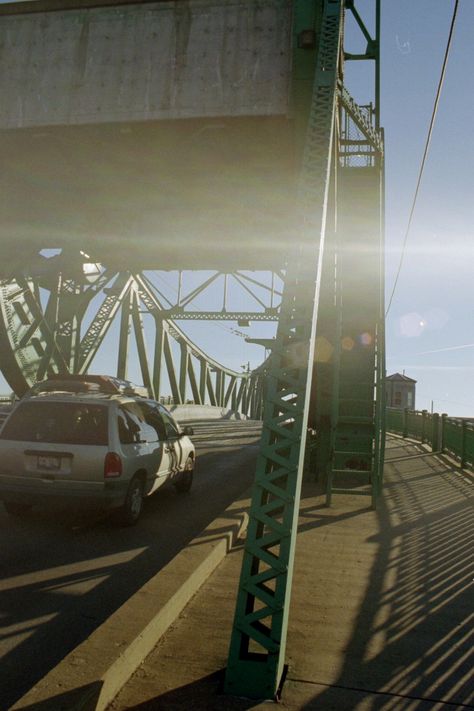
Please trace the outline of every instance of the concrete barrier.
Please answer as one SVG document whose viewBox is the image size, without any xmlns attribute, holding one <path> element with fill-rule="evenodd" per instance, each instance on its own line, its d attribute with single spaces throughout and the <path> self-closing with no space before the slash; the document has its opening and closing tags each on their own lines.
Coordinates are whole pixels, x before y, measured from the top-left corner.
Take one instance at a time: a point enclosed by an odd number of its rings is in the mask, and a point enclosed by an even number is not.
<svg viewBox="0 0 474 711">
<path fill-rule="evenodd" d="M 219 564 L 246 529 L 248 521 L 247 509 L 249 501 L 245 499 L 234 503 L 121 607 L 88 638 L 68 655 L 13 706 L 10 711 L 97 711 L 103 711 L 115 697 L 200 587 Z"/>
<path fill-rule="evenodd" d="M 246 415 L 230 409 L 207 405 L 199 405 L 190 404 L 186 405 L 171 405 L 166 407 L 179 422 L 183 422 L 193 420 L 219 419 L 224 420 L 244 420 L 248 419 Z"/>
</svg>

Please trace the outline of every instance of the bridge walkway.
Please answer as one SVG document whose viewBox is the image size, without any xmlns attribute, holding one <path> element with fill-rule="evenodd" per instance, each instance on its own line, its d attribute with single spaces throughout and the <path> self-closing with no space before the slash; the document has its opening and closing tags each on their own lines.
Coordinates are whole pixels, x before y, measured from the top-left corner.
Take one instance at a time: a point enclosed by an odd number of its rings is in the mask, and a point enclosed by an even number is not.
<svg viewBox="0 0 474 711">
<path fill-rule="evenodd" d="M 287 651 L 288 671 L 280 707 L 292 710 L 326 709 L 364 711 L 371 709 L 420 711 L 474 707 L 473 603 L 474 555 L 473 477 L 446 460 L 427 452 L 421 445 L 390 435 L 387 442 L 385 498 L 376 512 L 363 506 L 360 497 L 341 496 L 330 510 L 313 484 L 303 491 Z M 276 708 L 272 702 L 259 703 L 221 695 L 220 686 L 226 662 L 242 551 L 238 547 L 223 561 L 112 704 L 113 711 L 132 710 L 205 709 L 209 711 Z"/>
</svg>

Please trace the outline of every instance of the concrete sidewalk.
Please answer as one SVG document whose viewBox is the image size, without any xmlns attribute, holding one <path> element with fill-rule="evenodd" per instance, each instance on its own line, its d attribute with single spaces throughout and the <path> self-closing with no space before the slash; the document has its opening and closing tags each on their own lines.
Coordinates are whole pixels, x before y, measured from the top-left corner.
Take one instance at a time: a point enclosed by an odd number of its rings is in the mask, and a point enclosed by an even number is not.
<svg viewBox="0 0 474 711">
<path fill-rule="evenodd" d="M 376 512 L 369 510 L 365 498 L 345 496 L 335 497 L 333 509 L 324 508 L 323 498 L 307 485 L 303 492 L 287 650 L 288 674 L 280 706 L 287 709 L 417 711 L 474 707 L 473 652 L 474 590 L 474 547 L 473 478 L 447 461 L 428 453 L 418 445 L 391 436 L 387 445 L 385 498 Z M 223 560 L 112 704 L 109 709 L 202 710 L 210 711 L 276 708 L 272 702 L 260 703 L 221 695 L 220 686 L 226 664 L 242 550 L 237 548 Z"/>
</svg>

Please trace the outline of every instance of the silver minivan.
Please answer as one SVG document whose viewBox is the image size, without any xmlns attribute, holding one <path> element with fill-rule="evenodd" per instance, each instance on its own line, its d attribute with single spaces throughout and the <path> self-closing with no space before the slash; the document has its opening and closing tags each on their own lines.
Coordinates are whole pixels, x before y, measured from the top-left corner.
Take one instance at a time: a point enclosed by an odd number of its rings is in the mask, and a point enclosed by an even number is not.
<svg viewBox="0 0 474 711">
<path fill-rule="evenodd" d="M 136 394 L 129 383 L 105 376 L 67 376 L 46 381 L 33 389 L 31 393 L 21 400 L 6 420 L 0 433 L 0 496 L 7 511 L 13 515 L 22 515 L 34 506 L 47 503 L 74 503 L 77 507 L 90 506 L 104 509 L 115 508 L 122 523 L 130 525 L 137 521 L 141 513 L 144 497 L 152 494 L 166 482 L 171 481 L 179 493 L 191 489 L 195 459 L 195 449 L 188 435 L 192 434 L 191 428 L 181 429 L 164 406 L 153 400 Z"/>
</svg>

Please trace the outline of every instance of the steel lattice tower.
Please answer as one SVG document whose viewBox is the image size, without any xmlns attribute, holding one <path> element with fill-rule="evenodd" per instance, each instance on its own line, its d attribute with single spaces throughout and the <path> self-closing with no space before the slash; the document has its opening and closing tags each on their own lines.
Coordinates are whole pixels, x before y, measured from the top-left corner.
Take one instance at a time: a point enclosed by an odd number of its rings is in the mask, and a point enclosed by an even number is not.
<svg viewBox="0 0 474 711">
<path fill-rule="evenodd" d="M 294 60 L 293 77 L 297 128 L 304 131 L 299 199 L 302 239 L 305 244 L 310 234 L 313 250 L 295 250 L 288 265 L 276 343 L 273 349 L 264 408 L 263 430 L 238 593 L 226 678 L 227 692 L 254 698 L 274 698 L 282 681 L 300 495 L 305 459 L 307 425 L 314 425 L 319 436 L 317 466 L 319 476 L 327 480 L 328 504 L 334 491 L 370 494 L 374 506 L 380 490 L 381 462 L 383 367 L 382 231 L 381 226 L 383 148 L 379 127 L 378 100 L 380 6 L 376 3 L 376 36 L 373 40 L 352 1 L 325 0 L 321 3 L 296 3 L 294 18 Z M 376 107 L 358 107 L 344 86 L 344 61 L 352 59 L 374 59 Z M 368 43 L 365 55 L 344 54 L 344 13 L 351 12 Z"/>
</svg>

